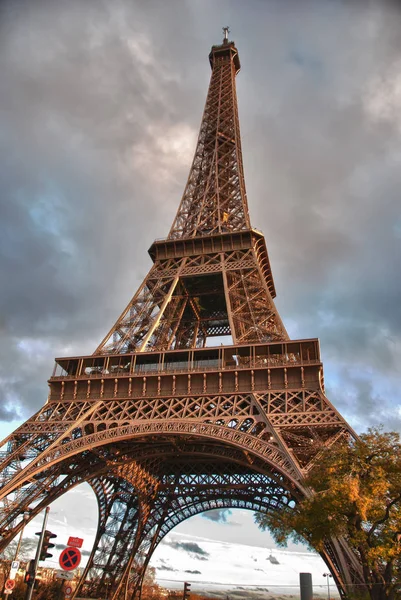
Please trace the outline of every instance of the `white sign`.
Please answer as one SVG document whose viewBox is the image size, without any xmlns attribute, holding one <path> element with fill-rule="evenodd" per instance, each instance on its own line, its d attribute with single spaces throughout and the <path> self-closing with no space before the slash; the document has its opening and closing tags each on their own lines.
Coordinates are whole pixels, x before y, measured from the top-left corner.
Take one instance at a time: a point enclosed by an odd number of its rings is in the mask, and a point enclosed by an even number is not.
<svg viewBox="0 0 401 600">
<path fill-rule="evenodd" d="M 19 568 L 20 562 L 18 561 L 12 561 L 10 570 L 9 577 L 10 580 L 14 580 L 16 575 Z"/>
<path fill-rule="evenodd" d="M 65 596 L 70 596 L 72 593 L 72 587 L 69 585 L 67 585 L 64 590 Z"/>
<path fill-rule="evenodd" d="M 66 571 L 59 570 L 57 571 L 56 572 L 56 579 L 71 580 L 74 578 L 74 572 L 68 571 L 70 572 Z"/>
</svg>

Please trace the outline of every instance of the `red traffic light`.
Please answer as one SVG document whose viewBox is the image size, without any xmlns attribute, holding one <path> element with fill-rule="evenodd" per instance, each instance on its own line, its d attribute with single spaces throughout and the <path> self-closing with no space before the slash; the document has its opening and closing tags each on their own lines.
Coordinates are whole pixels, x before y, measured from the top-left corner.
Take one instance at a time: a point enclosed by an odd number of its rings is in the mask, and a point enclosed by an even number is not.
<svg viewBox="0 0 401 600">
<path fill-rule="evenodd" d="M 32 579 L 33 576 L 30 574 L 32 573 L 26 572 L 24 578 L 24 583 L 28 584 Z"/>
</svg>

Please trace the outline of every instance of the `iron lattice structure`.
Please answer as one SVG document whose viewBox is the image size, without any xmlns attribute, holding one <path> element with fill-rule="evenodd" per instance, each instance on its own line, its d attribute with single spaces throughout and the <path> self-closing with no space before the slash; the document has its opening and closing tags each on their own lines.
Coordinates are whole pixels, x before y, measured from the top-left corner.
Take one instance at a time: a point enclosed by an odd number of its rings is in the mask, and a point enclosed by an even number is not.
<svg viewBox="0 0 401 600">
<path fill-rule="evenodd" d="M 257 511 L 279 510 L 281 506 L 297 502 L 312 492 L 304 488 L 304 477 L 323 449 L 354 433 L 325 396 L 318 340 L 290 340 L 274 305 L 275 290 L 264 235 L 251 227 L 244 181 L 235 81 L 241 63 L 235 45 L 227 39 L 213 47 L 209 56 L 212 75 L 195 155 L 184 194 L 167 239 L 154 242 L 149 251 L 153 264 L 141 287 L 93 355 L 57 359 L 46 404 L 3 442 L 1 458 L 1 550 L 23 528 L 23 512 L 30 506 L 30 518 L 81 481 L 91 484 L 99 505 L 99 524 L 93 550 L 74 595 L 99 598 L 108 590 L 114 600 L 138 596 L 146 567 L 158 543 L 179 522 L 202 511 L 222 507 L 242 507 Z M 343 595 L 347 586 L 362 582 L 361 567 L 343 540 L 328 540 L 323 557 Z M 210 346 L 211 337 L 231 335 L 232 344 Z"/>
</svg>

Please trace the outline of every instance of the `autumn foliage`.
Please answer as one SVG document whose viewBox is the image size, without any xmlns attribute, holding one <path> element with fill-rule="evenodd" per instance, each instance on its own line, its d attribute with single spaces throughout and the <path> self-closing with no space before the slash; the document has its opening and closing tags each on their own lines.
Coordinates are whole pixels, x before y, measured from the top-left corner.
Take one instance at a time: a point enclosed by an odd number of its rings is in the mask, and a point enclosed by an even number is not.
<svg viewBox="0 0 401 600">
<path fill-rule="evenodd" d="M 276 512 L 265 515 L 256 514 L 256 520 L 261 528 L 269 528 L 279 545 L 285 545 L 289 538 L 306 541 L 318 551 L 322 550 L 326 539 L 344 537 L 358 558 L 362 568 L 367 592 L 372 600 L 391 600 L 401 598 L 401 448 L 399 435 L 394 432 L 384 433 L 379 429 L 371 429 L 358 439 L 345 442 L 324 451 L 321 457 L 307 478 L 306 483 L 314 492 L 311 496 L 295 506 L 287 507 L 284 512 Z"/>
</svg>

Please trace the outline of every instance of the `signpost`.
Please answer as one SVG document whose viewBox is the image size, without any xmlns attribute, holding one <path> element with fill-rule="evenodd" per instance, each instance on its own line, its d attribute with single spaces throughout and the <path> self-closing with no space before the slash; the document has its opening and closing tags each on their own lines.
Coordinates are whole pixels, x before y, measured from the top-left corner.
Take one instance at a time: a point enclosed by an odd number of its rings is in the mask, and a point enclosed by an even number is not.
<svg viewBox="0 0 401 600">
<path fill-rule="evenodd" d="M 71 547 L 66 547 L 61 553 L 59 559 L 59 563 L 62 569 L 66 571 L 71 571 L 80 565 L 81 557 L 81 553 L 79 549 Z"/>
<path fill-rule="evenodd" d="M 11 567 L 8 579 L 10 580 L 14 580 L 16 575 L 19 568 L 20 563 L 18 560 L 14 560 L 11 564 Z"/>
</svg>

